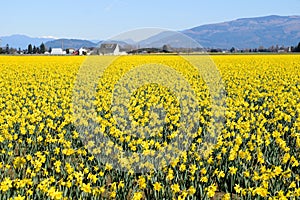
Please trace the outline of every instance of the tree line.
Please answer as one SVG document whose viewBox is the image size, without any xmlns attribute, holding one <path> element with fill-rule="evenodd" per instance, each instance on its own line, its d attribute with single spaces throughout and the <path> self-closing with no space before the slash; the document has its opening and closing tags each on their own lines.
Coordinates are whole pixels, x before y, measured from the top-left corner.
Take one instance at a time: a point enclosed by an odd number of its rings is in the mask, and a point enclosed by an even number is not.
<svg viewBox="0 0 300 200">
<path fill-rule="evenodd" d="M 300 42 L 297 44 L 299 45 L 293 48 L 293 52 L 300 52 Z"/>
<path fill-rule="evenodd" d="M 21 50 L 21 48 L 18 48 L 18 49 L 10 47 L 9 44 L 6 44 L 6 46 L 4 48 L 0 47 L 0 54 L 44 54 L 47 50 L 47 49 L 44 43 L 40 43 L 42 44 L 40 46 L 36 46 L 31 44 L 28 45 L 27 49 Z"/>
<path fill-rule="evenodd" d="M 283 46 L 279 47 L 278 45 L 274 46 L 272 46 L 268 48 L 261 46 L 260 47 L 251 49 L 252 48 L 238 49 L 233 46 L 230 50 L 226 49 L 215 48 L 209 49 L 206 51 L 216 53 L 224 51 L 227 52 L 225 51 L 232 53 L 254 53 L 271 52 L 275 53 L 286 52 L 300 52 L 300 41 L 297 46 L 291 46 L 285 47 Z"/>
<path fill-rule="evenodd" d="M 17 48 L 11 48 L 8 43 L 4 48 L 2 47 L 0 47 L 0 54 L 44 54 L 46 51 L 51 52 L 51 48 L 47 49 L 44 43 L 40 43 L 42 44 L 40 46 L 36 46 L 31 44 L 28 45 L 27 49 L 23 50 L 19 49 L 21 48 L 15 49 Z M 279 48 L 276 44 L 276 47 L 273 47 L 265 48 L 261 46 L 261 47 L 253 49 L 247 49 L 237 50 L 237 49 L 233 47 L 230 50 L 229 48 L 229 52 L 233 53 L 236 52 L 242 52 L 240 53 L 247 52 L 279 52 L 278 50 L 290 49 L 289 50 L 288 52 L 300 52 L 300 41 L 297 46 L 293 46 L 286 48 L 281 47 Z M 208 52 L 221 52 L 225 49 L 207 49 Z"/>
<path fill-rule="evenodd" d="M 46 46 L 44 44 L 43 42 L 39 47 L 34 46 L 36 45 L 32 46 L 32 44 L 29 44 L 27 50 L 27 52 L 25 53 L 30 54 L 44 54 L 46 51 Z"/>
</svg>

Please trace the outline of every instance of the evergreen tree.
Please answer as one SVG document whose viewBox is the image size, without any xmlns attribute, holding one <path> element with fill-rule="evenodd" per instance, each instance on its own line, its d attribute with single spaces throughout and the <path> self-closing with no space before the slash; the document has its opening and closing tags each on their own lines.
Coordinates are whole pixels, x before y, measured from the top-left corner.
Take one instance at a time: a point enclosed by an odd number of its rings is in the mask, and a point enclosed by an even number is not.
<svg viewBox="0 0 300 200">
<path fill-rule="evenodd" d="M 232 53 L 236 52 L 236 50 L 233 46 L 230 50 L 231 54 Z"/>
<path fill-rule="evenodd" d="M 40 46 L 40 53 L 44 54 L 46 50 L 46 48 L 43 42 Z"/>
<path fill-rule="evenodd" d="M 33 50 L 33 54 L 36 54 L 37 53 L 37 49 L 35 45 L 34 44 Z"/>
<path fill-rule="evenodd" d="M 31 43 L 30 45 L 29 43 L 28 47 L 27 51 L 28 49 L 28 54 L 32 54 L 33 51 Z"/>
<path fill-rule="evenodd" d="M 9 54 L 9 45 L 7 43 L 6 46 L 5 53 L 8 54 Z"/>
<path fill-rule="evenodd" d="M 296 52 L 300 52 L 300 42 L 299 42 L 297 47 L 295 48 L 296 50 Z"/>
</svg>

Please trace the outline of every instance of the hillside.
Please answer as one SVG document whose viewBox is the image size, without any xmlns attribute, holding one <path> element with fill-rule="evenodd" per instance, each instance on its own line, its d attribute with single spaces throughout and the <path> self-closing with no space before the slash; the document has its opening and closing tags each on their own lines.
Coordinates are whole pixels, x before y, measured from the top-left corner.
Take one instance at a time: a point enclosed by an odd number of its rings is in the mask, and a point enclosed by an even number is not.
<svg viewBox="0 0 300 200">
<path fill-rule="evenodd" d="M 268 47 L 278 44 L 279 45 L 289 46 L 298 44 L 300 40 L 300 16 L 279 16 L 273 15 L 271 16 L 260 17 L 252 18 L 244 18 L 226 22 L 214 24 L 204 25 L 196 27 L 183 31 L 183 33 L 191 37 L 200 43 L 202 46 L 207 47 L 230 48 L 232 47 L 243 48 L 253 48 L 261 46 Z"/>
<path fill-rule="evenodd" d="M 97 45 L 97 44 L 87 40 L 73 39 L 56 39 L 58 40 L 49 41 L 45 44 L 47 48 L 59 48 L 63 47 L 64 49 L 69 48 L 73 48 L 78 49 L 82 47 L 96 47 Z"/>
<path fill-rule="evenodd" d="M 27 49 L 28 45 L 31 44 L 36 46 L 40 46 L 42 42 L 45 43 L 49 41 L 53 40 L 53 38 L 39 37 L 41 38 L 34 37 L 30 37 L 25 35 L 17 34 L 13 34 L 15 35 L 6 36 L 2 36 L 0 37 L 1 41 L 1 45 L 2 47 L 6 45 L 7 43 L 11 47 L 25 49 Z"/>
</svg>

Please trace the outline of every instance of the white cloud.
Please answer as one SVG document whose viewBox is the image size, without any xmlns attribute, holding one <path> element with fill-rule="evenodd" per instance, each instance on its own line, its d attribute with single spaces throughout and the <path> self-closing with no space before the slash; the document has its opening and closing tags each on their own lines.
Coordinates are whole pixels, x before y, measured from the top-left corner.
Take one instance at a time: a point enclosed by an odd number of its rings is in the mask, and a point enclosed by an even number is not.
<svg viewBox="0 0 300 200">
<path fill-rule="evenodd" d="M 57 37 L 53 36 L 41 36 L 40 38 L 53 39 L 59 39 Z"/>
</svg>

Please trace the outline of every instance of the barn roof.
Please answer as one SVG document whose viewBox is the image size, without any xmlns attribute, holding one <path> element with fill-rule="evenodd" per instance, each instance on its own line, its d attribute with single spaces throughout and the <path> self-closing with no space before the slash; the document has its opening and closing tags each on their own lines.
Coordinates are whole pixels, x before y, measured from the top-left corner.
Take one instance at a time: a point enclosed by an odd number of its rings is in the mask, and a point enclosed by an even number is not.
<svg viewBox="0 0 300 200">
<path fill-rule="evenodd" d="M 100 53 L 105 54 L 109 54 L 114 53 L 115 49 L 117 48 L 118 44 L 114 43 L 104 43 L 106 44 L 101 44 L 100 49 Z"/>
</svg>

